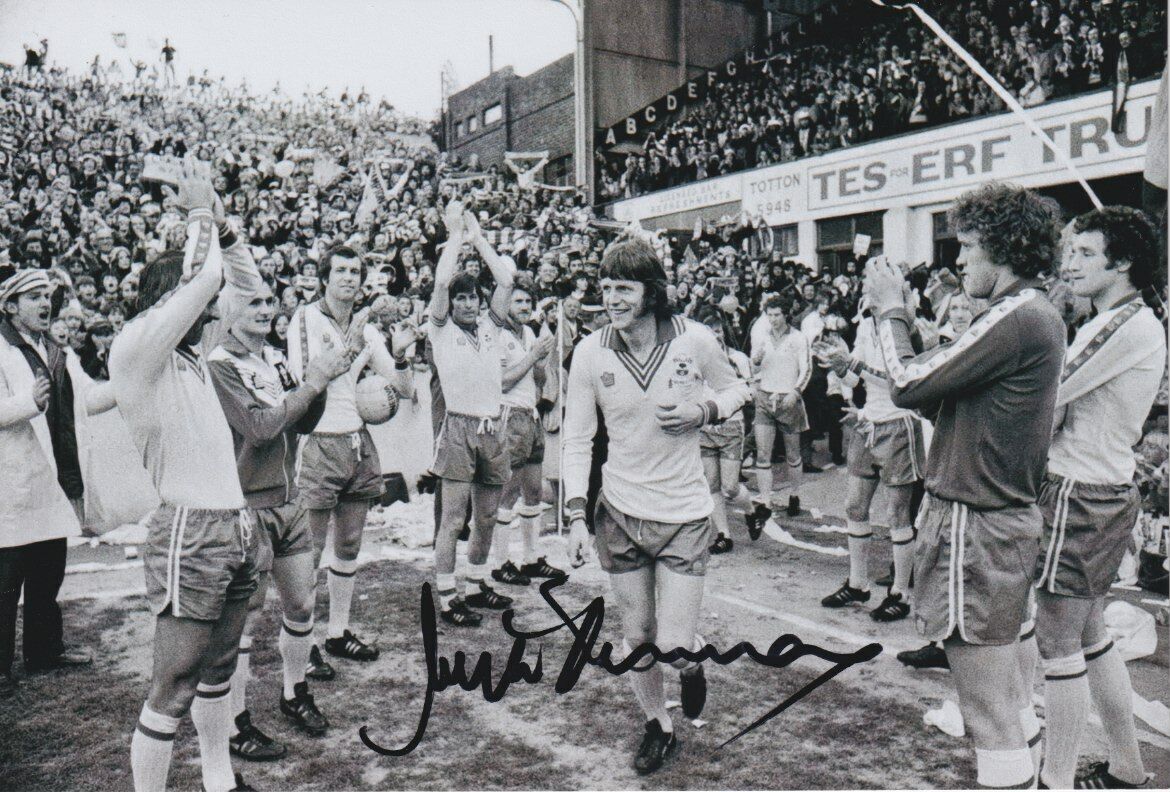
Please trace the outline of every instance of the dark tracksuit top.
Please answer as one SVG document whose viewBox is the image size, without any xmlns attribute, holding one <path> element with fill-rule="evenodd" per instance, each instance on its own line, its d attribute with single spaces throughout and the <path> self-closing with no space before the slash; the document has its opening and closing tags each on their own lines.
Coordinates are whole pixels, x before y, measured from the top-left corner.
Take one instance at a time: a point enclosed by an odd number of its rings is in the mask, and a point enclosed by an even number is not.
<svg viewBox="0 0 1170 792">
<path fill-rule="evenodd" d="M 307 386 L 298 386 L 284 363 L 282 353 L 266 344 L 260 357 L 250 353 L 238 339 L 229 334 L 209 357 L 208 364 L 219 400 L 232 432 L 241 486 L 249 507 L 254 509 L 275 508 L 291 502 L 297 494 L 295 480 L 298 434 L 308 434 L 314 429 L 324 410 L 325 394 Z"/>
<path fill-rule="evenodd" d="M 993 299 L 988 309 L 974 319 L 969 329 L 952 342 L 916 356 L 911 342 L 912 320 L 902 307 L 886 311 L 879 319 L 879 339 L 891 380 L 891 396 L 895 406 L 921 409 L 934 422 L 935 430 L 928 457 L 925 487 L 932 497 L 961 503 L 976 511 L 1026 506 L 1036 502 L 1052 436 L 1053 417 L 1065 351 L 1065 327 L 1058 311 L 1034 283 L 1020 281 Z"/>
</svg>

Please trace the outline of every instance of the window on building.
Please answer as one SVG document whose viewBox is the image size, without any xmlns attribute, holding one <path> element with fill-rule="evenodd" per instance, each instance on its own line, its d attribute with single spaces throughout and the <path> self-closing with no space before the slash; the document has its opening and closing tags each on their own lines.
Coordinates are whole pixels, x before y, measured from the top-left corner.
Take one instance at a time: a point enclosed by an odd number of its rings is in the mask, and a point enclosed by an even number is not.
<svg viewBox="0 0 1170 792">
<path fill-rule="evenodd" d="M 484 112 L 484 125 L 485 127 L 500 121 L 502 118 L 502 107 L 500 103 L 498 103 L 487 108 Z"/>
<path fill-rule="evenodd" d="M 838 274 L 844 270 L 846 262 L 855 258 L 853 251 L 854 241 L 857 234 L 867 234 L 871 239 L 867 257 L 878 255 L 883 251 L 882 211 L 850 216 L 817 221 L 817 255 L 819 271 L 823 273 Z"/>
<path fill-rule="evenodd" d="M 467 119 L 467 129 L 469 135 L 477 131 L 478 127 L 478 116 L 472 116 Z"/>
<path fill-rule="evenodd" d="M 574 176 L 573 169 L 572 155 L 566 155 L 551 160 L 545 165 L 543 182 L 547 184 L 562 186 L 570 185 Z"/>
<path fill-rule="evenodd" d="M 464 124 L 461 120 L 455 124 L 455 139 L 462 138 L 464 135 Z"/>
<path fill-rule="evenodd" d="M 945 211 L 932 214 L 932 222 L 933 262 L 935 266 L 941 266 L 954 270 L 960 246 L 955 234 L 948 224 Z"/>
<path fill-rule="evenodd" d="M 784 257 L 793 257 L 798 255 L 798 245 L 797 224 L 792 224 L 773 228 L 773 249 L 780 252 Z"/>
</svg>

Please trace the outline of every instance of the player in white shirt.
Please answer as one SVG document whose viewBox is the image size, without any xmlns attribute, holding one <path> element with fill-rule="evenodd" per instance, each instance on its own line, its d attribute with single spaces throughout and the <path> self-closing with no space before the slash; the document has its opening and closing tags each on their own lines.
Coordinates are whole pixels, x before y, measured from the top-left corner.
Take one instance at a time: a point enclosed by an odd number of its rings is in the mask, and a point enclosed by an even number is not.
<svg viewBox="0 0 1170 792">
<path fill-rule="evenodd" d="M 700 458 L 700 427 L 732 416 L 749 398 L 747 386 L 736 374 L 722 348 L 707 327 L 671 314 L 663 268 L 653 248 L 642 239 L 617 242 L 606 251 L 600 272 L 603 301 L 612 323 L 585 338 L 575 349 L 566 394 L 562 473 L 570 520 L 570 557 L 576 565 L 583 563 L 588 534 L 584 511 L 599 408 L 609 436 L 608 458 L 602 469 L 602 484 L 595 511 L 596 549 L 623 616 L 623 651 L 638 658 L 627 677 L 648 722 L 633 766 L 640 775 L 655 771 L 679 748 L 665 704 L 662 665 L 646 651 L 655 646 L 662 652 L 699 650 L 704 643 L 696 633 L 712 536 L 710 518 L 712 501 Z M 680 656 L 670 664 L 680 670 L 682 711 L 689 718 L 698 718 L 706 699 L 706 682 L 701 665 Z"/>
<path fill-rule="evenodd" d="M 727 504 L 735 500 L 740 491 L 740 472 L 742 467 L 744 439 L 744 422 L 741 408 L 726 420 L 701 428 L 701 452 L 705 476 L 709 484 L 713 502 L 712 518 L 716 529 L 716 537 L 710 548 L 712 554 L 728 553 L 733 547 L 727 513 Z M 703 317 L 703 323 L 710 329 L 725 351 L 731 364 L 740 378 L 747 383 L 751 376 L 750 362 L 746 354 L 726 345 L 724 321 L 720 313 L 712 312 Z"/>
<path fill-rule="evenodd" d="M 530 275 L 518 274 L 514 281 L 506 322 L 498 334 L 502 371 L 502 397 L 507 448 L 512 476 L 504 486 L 493 536 L 493 555 L 498 566 L 490 575 L 497 581 L 515 585 L 528 585 L 534 577 L 564 577 L 564 572 L 548 564 L 546 558 L 537 556 L 536 544 L 540 534 L 542 473 L 545 450 L 544 429 L 537 411 L 537 403 L 546 381 L 545 361 L 555 342 L 555 336 L 546 330 L 539 338 L 527 324 L 533 317 L 534 285 Z M 523 557 L 519 563 L 509 556 L 514 515 L 519 520 Z"/>
<path fill-rule="evenodd" d="M 456 626 L 477 626 L 483 619 L 472 607 L 503 609 L 511 606 L 512 600 L 497 593 L 485 582 L 488 556 L 503 485 L 509 480 L 510 470 L 502 411 L 503 381 L 499 341 L 513 286 L 513 271 L 485 240 L 474 217 L 455 199 L 448 204 L 444 217 L 449 236 L 435 271 L 435 285 L 429 309 L 429 334 L 434 362 L 447 410 L 437 436 L 433 471 L 441 480 L 441 511 L 439 528 L 435 541 L 436 583 L 443 621 Z M 476 278 L 467 272 L 457 273 L 460 250 L 464 243 L 470 243 L 486 262 L 496 282 L 487 316 L 481 315 L 481 303 Z M 459 596 L 455 573 L 456 544 L 470 504 L 473 510 L 473 523 L 467 552 L 469 568 L 463 594 Z"/>
<path fill-rule="evenodd" d="M 1057 404 L 1057 422 L 1039 502 L 1045 520 L 1042 553 L 1037 570 L 1037 637 L 1045 675 L 1046 733 L 1041 781 L 1052 789 L 1077 788 L 1131 788 L 1145 784 L 1146 776 L 1135 735 L 1129 676 L 1122 658 L 1115 648 L 1103 620 L 1103 601 L 1115 578 L 1139 512 L 1140 498 L 1134 482 L 1134 452 L 1166 367 L 1166 330 L 1139 293 L 1153 281 L 1157 264 L 1157 232 L 1142 212 L 1126 207 L 1109 207 L 1077 217 L 1064 269 L 1073 293 L 1091 300 L 1098 313 L 1078 331 L 1067 353 Z M 1090 695 L 1101 718 L 1109 748 L 1108 762 L 1093 764 L 1083 776 L 1074 778 L 1082 733 L 1089 714 Z"/>
<path fill-rule="evenodd" d="M 780 297 L 771 297 L 764 305 L 764 318 L 768 324 L 768 332 L 752 340 L 751 362 L 756 378 L 753 394 L 755 403 L 754 429 L 756 441 L 756 473 L 758 494 L 754 500 L 754 508 L 744 515 L 751 538 L 756 540 L 772 513 L 772 492 L 773 478 L 771 460 L 777 432 L 783 437 L 790 491 L 787 509 L 788 516 L 796 516 L 800 510 L 799 489 L 804 477 L 799 435 L 810 427 L 801 393 L 808 383 L 812 372 L 810 345 L 806 336 L 788 322 L 784 302 Z"/>
<path fill-rule="evenodd" d="M 893 581 L 883 602 L 870 613 L 876 621 L 897 621 L 909 615 L 908 595 L 914 548 L 914 530 L 910 514 L 914 483 L 921 479 L 925 464 L 925 453 L 921 421 L 913 411 L 896 407 L 891 400 L 890 384 L 873 317 L 866 314 L 859 324 L 852 355 L 842 340 L 817 344 L 814 349 L 823 366 L 830 369 L 851 387 L 864 380 L 867 402 L 859 412 L 848 450 L 848 489 L 846 510 L 849 556 L 849 576 L 841 587 L 821 601 L 822 606 L 836 608 L 869 601 L 868 545 L 871 537 L 870 508 L 879 484 L 886 488 L 887 516 L 894 561 Z"/>
<path fill-rule="evenodd" d="M 147 598 L 156 617 L 151 690 L 131 742 L 131 764 L 137 792 L 158 792 L 165 789 L 175 732 L 180 719 L 190 710 L 199 737 L 203 786 L 210 792 L 222 792 L 245 785 L 232 768 L 228 742 L 231 729 L 230 683 L 250 596 L 256 590 L 258 541 L 237 474 L 231 431 L 213 386 L 200 344 L 215 345 L 217 335 L 204 328 L 217 317 L 230 321 L 243 296 L 260 282 L 258 272 L 227 271 L 228 286 L 221 292 L 225 271 L 219 240 L 233 241 L 211 184 L 209 167 L 190 158 L 184 161 L 177 202 L 188 212 L 188 238 L 184 254 L 165 253 L 143 270 L 138 313 L 112 344 L 108 365 L 117 401 L 162 502 L 149 519 L 143 554 Z"/>
<path fill-rule="evenodd" d="M 409 396 L 412 382 L 409 364 L 399 351 L 392 356 L 381 333 L 367 322 L 368 309 L 354 314 L 366 265 L 359 253 L 343 245 L 325 253 L 318 271 L 325 290 L 320 299 L 296 309 L 288 328 L 288 365 L 294 379 L 304 382 L 310 361 L 324 349 L 347 348 L 354 360 L 348 373 L 329 382 L 325 410 L 312 433 L 302 441 L 299 453 L 296 483 L 300 490 L 300 502 L 308 511 L 318 561 L 326 544 L 330 523 L 333 527 L 332 546 L 333 557 L 328 570 L 329 620 L 325 650 L 333 656 L 360 661 L 373 661 L 380 652 L 349 630 L 357 561 L 370 502 L 384 493 L 381 464 L 376 447 L 356 408 L 356 385 L 366 365 L 390 382 L 400 395 Z"/>
</svg>

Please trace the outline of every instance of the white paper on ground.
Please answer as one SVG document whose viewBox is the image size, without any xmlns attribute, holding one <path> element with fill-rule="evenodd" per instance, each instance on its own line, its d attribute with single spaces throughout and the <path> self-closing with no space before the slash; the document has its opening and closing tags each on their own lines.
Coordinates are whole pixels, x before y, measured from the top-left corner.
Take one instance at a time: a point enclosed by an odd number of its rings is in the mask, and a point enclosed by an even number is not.
<svg viewBox="0 0 1170 792">
<path fill-rule="evenodd" d="M 1145 699 L 1136 692 L 1132 692 L 1132 704 L 1135 715 L 1159 732 L 1170 737 L 1170 709 L 1160 701 L 1150 701 Z"/>
<path fill-rule="evenodd" d="M 773 520 L 769 519 L 764 526 L 764 533 L 777 542 L 798 548 L 833 556 L 848 556 L 847 548 L 824 546 L 795 539 L 789 532 L 777 525 Z"/>
<path fill-rule="evenodd" d="M 965 737 L 965 726 L 962 715 L 957 704 L 950 700 L 945 700 L 939 708 L 930 710 L 924 713 L 923 720 L 925 725 L 934 726 L 950 736 L 957 737 Z"/>
</svg>

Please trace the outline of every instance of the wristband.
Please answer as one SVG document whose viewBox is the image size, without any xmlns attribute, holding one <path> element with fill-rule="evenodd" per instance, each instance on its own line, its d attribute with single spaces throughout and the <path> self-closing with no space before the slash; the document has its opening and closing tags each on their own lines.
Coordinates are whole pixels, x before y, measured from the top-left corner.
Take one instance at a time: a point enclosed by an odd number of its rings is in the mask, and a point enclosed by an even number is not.
<svg viewBox="0 0 1170 792">
<path fill-rule="evenodd" d="M 585 521 L 586 517 L 584 510 L 569 510 L 568 517 L 570 524 L 577 520 Z"/>
<path fill-rule="evenodd" d="M 226 249 L 230 247 L 238 241 L 238 237 L 234 230 L 227 221 L 219 229 L 219 239 L 221 249 Z"/>
</svg>

